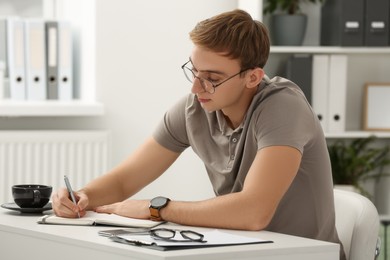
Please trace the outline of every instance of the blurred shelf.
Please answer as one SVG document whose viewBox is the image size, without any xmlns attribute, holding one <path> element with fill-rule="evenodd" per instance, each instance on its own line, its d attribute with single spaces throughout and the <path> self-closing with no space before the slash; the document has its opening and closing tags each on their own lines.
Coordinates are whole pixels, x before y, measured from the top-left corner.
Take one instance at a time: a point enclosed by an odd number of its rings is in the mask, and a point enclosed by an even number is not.
<svg viewBox="0 0 390 260">
<path fill-rule="evenodd" d="M 378 138 L 390 138 L 390 131 L 388 132 L 379 132 L 361 131 L 345 131 L 347 132 L 333 133 L 325 133 L 325 137 L 328 139 L 338 139 L 338 138 L 342 139 L 355 138 L 366 138 L 371 136 L 375 136 Z"/>
<path fill-rule="evenodd" d="M 2 100 L 0 103 L 0 117 L 31 117 L 62 116 L 100 116 L 104 115 L 104 104 L 92 101 L 80 101 L 82 100 L 66 101 L 51 100 L 43 101 L 22 101 Z"/>
<path fill-rule="evenodd" d="M 308 54 L 306 53 L 317 54 L 377 54 L 390 53 L 390 46 L 378 47 L 349 47 L 327 46 L 271 46 L 271 53 L 302 53 Z"/>
</svg>

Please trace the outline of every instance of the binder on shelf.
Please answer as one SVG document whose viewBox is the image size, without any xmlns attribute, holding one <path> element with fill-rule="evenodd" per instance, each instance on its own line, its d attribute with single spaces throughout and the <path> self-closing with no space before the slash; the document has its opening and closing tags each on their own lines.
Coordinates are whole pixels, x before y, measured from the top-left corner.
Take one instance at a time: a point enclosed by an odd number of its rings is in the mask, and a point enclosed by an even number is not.
<svg viewBox="0 0 390 260">
<path fill-rule="evenodd" d="M 46 48 L 46 61 L 47 83 L 47 99 L 58 99 L 58 41 L 58 26 L 57 22 L 53 21 L 47 21 L 45 24 Z"/>
<path fill-rule="evenodd" d="M 328 132 L 345 132 L 346 114 L 346 102 L 347 80 L 347 55 L 330 55 L 329 66 L 329 77 L 328 116 L 329 121 L 328 126 Z"/>
<path fill-rule="evenodd" d="M 0 57 L 0 101 L 4 99 L 5 99 L 5 82 L 5 76 L 4 78 L 5 72 L 5 63 Z M 0 35 L 1 37 L 1 33 Z"/>
<path fill-rule="evenodd" d="M 8 17 L 0 19 L 0 58 L 0 59 L 5 61 L 5 76 L 8 80 L 6 86 L 7 97 L 14 100 L 25 100 L 26 92 L 25 69 L 24 33 L 24 21 L 15 17 Z"/>
<path fill-rule="evenodd" d="M 47 62 L 47 81 L 48 99 L 70 100 L 73 99 L 73 75 L 72 71 L 73 67 L 72 50 L 72 32 L 70 23 L 65 21 L 48 21 L 46 24 Z"/>
<path fill-rule="evenodd" d="M 8 74 L 6 61 L 7 59 L 7 42 L 6 19 L 4 18 L 0 18 L 0 99 L 3 99 L 7 97 L 6 94 L 6 78 L 8 84 Z"/>
<path fill-rule="evenodd" d="M 315 54 L 312 58 L 312 107 L 314 111 L 317 115 L 322 127 L 324 132 L 328 132 L 329 119 L 328 112 L 328 107 L 329 99 L 328 95 L 329 83 L 329 55 L 325 55 Z"/>
<path fill-rule="evenodd" d="M 290 57 L 287 63 L 287 78 L 289 79 L 299 86 L 305 94 L 306 98 L 311 105 L 312 101 L 312 56 L 308 54 L 295 54 Z"/>
<path fill-rule="evenodd" d="M 72 31 L 71 24 L 68 22 L 62 21 L 58 23 L 58 76 L 58 98 L 61 100 L 73 100 L 73 72 L 72 74 L 73 66 L 73 60 L 72 35 Z"/>
<path fill-rule="evenodd" d="M 43 20 L 25 20 L 25 50 L 26 72 L 26 99 L 31 100 L 46 100 L 46 69 L 45 30 L 45 24 Z"/>
<path fill-rule="evenodd" d="M 364 19 L 364 7 L 365 5 L 364 0 L 326 0 L 321 9 L 321 45 L 329 46 L 364 46 L 364 27 L 363 23 Z"/>
<path fill-rule="evenodd" d="M 390 4 L 390 0 L 371 0 L 366 4 L 365 15 L 365 39 L 364 41 L 366 46 L 385 46 L 389 45 L 389 26 Z"/>
</svg>

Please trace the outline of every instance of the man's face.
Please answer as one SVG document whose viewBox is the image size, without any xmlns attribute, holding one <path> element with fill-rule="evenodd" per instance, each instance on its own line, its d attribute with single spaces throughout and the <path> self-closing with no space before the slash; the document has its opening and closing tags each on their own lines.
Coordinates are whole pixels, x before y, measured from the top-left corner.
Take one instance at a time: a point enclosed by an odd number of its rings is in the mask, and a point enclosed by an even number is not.
<svg viewBox="0 0 390 260">
<path fill-rule="evenodd" d="M 194 78 L 191 92 L 197 95 L 199 101 L 203 108 L 209 112 L 222 109 L 232 105 L 240 98 L 241 94 L 245 89 L 245 77 L 241 77 L 240 75 L 236 75 L 242 69 L 238 60 L 233 60 L 223 55 L 223 53 L 217 53 L 201 47 L 195 46 L 193 49 L 188 66 L 192 69 L 197 78 Z M 206 91 L 199 79 L 200 78 L 216 84 L 223 82 L 223 83 L 215 88 L 215 92 L 211 94 L 210 91 Z"/>
</svg>

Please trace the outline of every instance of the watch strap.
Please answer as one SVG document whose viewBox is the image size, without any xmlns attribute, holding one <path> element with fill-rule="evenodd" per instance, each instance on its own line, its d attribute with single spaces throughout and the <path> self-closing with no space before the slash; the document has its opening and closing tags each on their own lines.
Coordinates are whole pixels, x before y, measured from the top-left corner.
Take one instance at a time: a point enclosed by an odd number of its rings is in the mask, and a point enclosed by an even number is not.
<svg viewBox="0 0 390 260">
<path fill-rule="evenodd" d="M 150 219 L 154 221 L 162 221 L 162 219 L 160 215 L 159 209 L 150 207 L 149 209 L 150 211 Z"/>
<path fill-rule="evenodd" d="M 153 198 L 149 207 L 150 215 L 150 219 L 154 221 L 163 221 L 163 220 L 160 214 L 160 210 L 165 207 L 166 207 L 170 200 L 171 199 L 167 198 L 159 196 L 160 197 Z M 164 204 L 162 205 L 153 205 L 153 200 L 155 200 L 156 199 L 164 199 L 166 200 Z"/>
</svg>

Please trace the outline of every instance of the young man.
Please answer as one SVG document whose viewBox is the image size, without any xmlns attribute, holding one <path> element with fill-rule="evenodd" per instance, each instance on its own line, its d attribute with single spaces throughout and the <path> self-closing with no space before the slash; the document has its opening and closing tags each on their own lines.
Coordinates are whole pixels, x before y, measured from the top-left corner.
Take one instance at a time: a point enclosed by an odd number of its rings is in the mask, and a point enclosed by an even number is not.
<svg viewBox="0 0 390 260">
<path fill-rule="evenodd" d="M 136 218 L 163 220 L 187 225 L 246 230 L 267 230 L 340 243 L 335 227 L 335 215 L 331 169 L 324 135 L 318 119 L 299 88 L 290 81 L 277 77 L 271 80 L 265 76 L 263 68 L 268 58 L 270 45 L 267 29 L 259 22 L 253 20 L 245 11 L 235 10 L 199 22 L 190 34 L 194 47 L 189 59 L 182 67 L 186 77 L 192 84 L 191 93 L 182 99 L 168 111 L 152 136 L 126 160 L 110 172 L 98 178 L 76 193 L 77 205 L 73 204 L 66 189 L 62 189 L 53 195 L 53 209 L 58 216 L 73 217 L 85 214 L 85 210 L 93 210 Z M 127 199 L 157 178 L 190 146 L 203 161 L 217 197 L 207 200 L 190 202 L 172 201 L 167 198 L 160 197 L 147 201 Z"/>
</svg>

